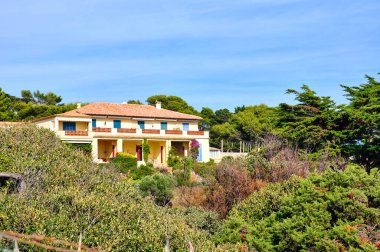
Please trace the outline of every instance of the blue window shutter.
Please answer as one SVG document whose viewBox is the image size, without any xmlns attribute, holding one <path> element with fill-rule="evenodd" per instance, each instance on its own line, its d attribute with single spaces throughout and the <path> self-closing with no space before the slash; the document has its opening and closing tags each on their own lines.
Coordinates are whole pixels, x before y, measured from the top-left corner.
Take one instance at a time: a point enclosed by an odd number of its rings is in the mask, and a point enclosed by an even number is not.
<svg viewBox="0 0 380 252">
<path fill-rule="evenodd" d="M 92 127 L 96 127 L 96 119 L 92 119 Z"/>
<path fill-rule="evenodd" d="M 198 154 L 197 161 L 202 161 L 202 146 L 203 145 L 199 144 L 199 148 L 198 149 L 199 153 Z"/>
<path fill-rule="evenodd" d="M 114 128 L 121 128 L 121 120 L 115 120 L 113 121 L 114 123 Z"/>
<path fill-rule="evenodd" d="M 167 130 L 167 122 L 161 122 L 161 130 Z"/>
<path fill-rule="evenodd" d="M 63 122 L 63 130 L 66 131 L 76 131 L 76 123 L 74 122 Z"/>
<path fill-rule="evenodd" d="M 138 121 L 138 126 L 139 124 L 140 129 L 145 129 L 145 122 L 143 121 Z"/>
<path fill-rule="evenodd" d="M 183 131 L 188 131 L 189 129 L 189 123 L 183 123 Z"/>
</svg>

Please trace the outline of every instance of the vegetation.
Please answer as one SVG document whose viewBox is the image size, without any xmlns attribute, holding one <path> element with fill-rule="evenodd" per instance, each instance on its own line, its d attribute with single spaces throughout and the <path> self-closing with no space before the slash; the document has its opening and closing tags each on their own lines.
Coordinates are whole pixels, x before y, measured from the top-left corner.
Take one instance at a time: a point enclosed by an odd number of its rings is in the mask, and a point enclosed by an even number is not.
<svg viewBox="0 0 380 252">
<path fill-rule="evenodd" d="M 107 165 L 97 166 L 85 152 L 91 152 L 90 146 L 63 145 L 52 132 L 29 125 L 0 128 L 0 172 L 13 172 L 21 175 L 26 187 L 22 194 L 17 194 L 17 183 L 10 180 L 0 180 L 0 230 L 9 230 L 25 234 L 36 234 L 76 243 L 81 232 L 86 246 L 111 251 L 161 251 L 168 239 L 172 251 L 187 251 L 190 243 L 198 251 L 374 251 L 380 248 L 380 133 L 380 83 L 366 75 L 367 83 L 354 87 L 342 86 L 349 100 L 348 105 L 338 105 L 329 97 L 319 96 L 307 85 L 301 86 L 300 90 L 288 89 L 287 93 L 295 96 L 295 104 L 282 103 L 273 108 L 265 105 L 239 106 L 232 112 L 225 108 L 214 111 L 204 107 L 199 113 L 180 97 L 159 95 L 149 97 L 147 102 L 152 105 L 159 101 L 163 108 L 202 116 L 201 129 L 210 130 L 210 144 L 218 148 L 223 141 L 224 151 L 239 151 L 246 146 L 247 156 L 238 158 L 226 157 L 219 163 L 197 163 L 199 142 L 191 140 L 190 157 L 184 157 L 173 149 L 169 151 L 168 168 L 155 169 L 148 161 L 150 151 L 146 138 L 143 143 L 143 158 L 146 164 L 138 167 L 136 156 L 121 152 Z M 45 94 L 23 90 L 20 98 L 13 97 L 0 90 L 0 120 L 27 120 L 65 111 L 74 106 L 61 104 L 62 98 L 52 93 Z M 36 247 L 24 246 L 22 250 L 39 251 Z M 140 100 L 129 100 L 130 104 L 141 104 Z"/>
<path fill-rule="evenodd" d="M 166 239 L 170 238 L 170 249 L 183 251 L 187 249 L 189 239 L 194 247 L 202 251 L 211 251 L 216 249 L 210 240 L 210 236 L 207 232 L 190 227 L 187 223 L 185 217 L 178 213 L 173 213 L 168 209 L 157 207 L 148 200 L 143 199 L 134 187 L 111 169 L 104 169 L 93 164 L 91 158 L 81 154 L 62 144 L 50 130 L 39 129 L 31 125 L 0 129 L 0 156 L 2 161 L 0 165 L 0 172 L 7 171 L 22 174 L 27 184 L 26 193 L 22 195 L 8 194 L 6 189 L 0 191 L 0 230 L 9 230 L 26 234 L 38 234 L 76 243 L 81 232 L 83 233 L 83 243 L 90 247 L 115 251 L 158 251 L 163 249 Z M 27 251 L 34 251 L 31 247 Z"/>
<path fill-rule="evenodd" d="M 62 98 L 55 94 L 50 92 L 46 94 L 42 93 L 38 90 L 32 94 L 31 90 L 21 90 L 21 97 L 15 97 L 10 95 L 6 93 L 0 88 L 0 121 L 10 121 L 31 120 L 65 112 L 76 108 L 76 104 L 60 104 Z"/>
<path fill-rule="evenodd" d="M 378 170 L 374 170 L 369 174 L 357 167 L 351 167 L 344 171 L 326 170 L 322 175 L 314 174 L 308 179 L 299 179 L 295 178 L 283 183 L 270 185 L 261 191 L 252 194 L 248 199 L 234 207 L 215 239 L 219 242 L 239 243 L 259 251 L 376 251 L 379 244 L 379 233 L 380 209 L 379 186 L 380 178 Z"/>
</svg>

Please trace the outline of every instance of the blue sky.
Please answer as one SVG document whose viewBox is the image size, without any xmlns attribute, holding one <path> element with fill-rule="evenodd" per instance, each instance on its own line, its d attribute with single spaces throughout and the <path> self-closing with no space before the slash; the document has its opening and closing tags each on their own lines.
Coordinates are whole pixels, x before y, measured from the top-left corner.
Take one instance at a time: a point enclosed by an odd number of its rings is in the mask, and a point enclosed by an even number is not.
<svg viewBox="0 0 380 252">
<path fill-rule="evenodd" d="M 338 103 L 344 103 L 345 99 L 339 84 L 356 85 L 365 82 L 364 74 L 375 76 L 380 70 L 380 0 L 336 0 L 332 1 L 322 0 L 170 0 L 74 0 L 16 0 L 12 1 L 0 0 L 0 86 L 5 92 L 19 96 L 21 89 L 39 90 L 45 92 L 52 91 L 62 96 L 65 102 L 89 102 L 98 101 L 121 102 L 131 99 L 144 100 L 154 94 L 178 95 L 196 108 L 207 107 L 217 109 L 226 107 L 232 109 L 239 105 L 251 105 L 263 103 L 274 106 L 281 102 L 293 102 L 293 96 L 284 94 L 287 88 L 297 88 L 306 83 L 320 95 L 330 96 Z"/>
</svg>

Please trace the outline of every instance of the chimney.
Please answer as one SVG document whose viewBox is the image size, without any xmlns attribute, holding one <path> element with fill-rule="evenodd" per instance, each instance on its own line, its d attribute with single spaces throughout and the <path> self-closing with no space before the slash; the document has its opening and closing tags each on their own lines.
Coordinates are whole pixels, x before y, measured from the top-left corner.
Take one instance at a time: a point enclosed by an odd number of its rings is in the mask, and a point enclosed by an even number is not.
<svg viewBox="0 0 380 252">
<path fill-rule="evenodd" d="M 81 103 L 79 101 L 77 104 L 77 109 L 81 108 Z"/>
<path fill-rule="evenodd" d="M 161 102 L 160 101 L 156 101 L 156 109 L 161 109 Z"/>
</svg>

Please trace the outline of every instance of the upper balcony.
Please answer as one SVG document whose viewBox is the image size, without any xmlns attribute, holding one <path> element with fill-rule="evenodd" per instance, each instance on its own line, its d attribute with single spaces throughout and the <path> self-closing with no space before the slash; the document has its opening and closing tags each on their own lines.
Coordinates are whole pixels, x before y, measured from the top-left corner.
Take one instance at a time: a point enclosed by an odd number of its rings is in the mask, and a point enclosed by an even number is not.
<svg viewBox="0 0 380 252">
<path fill-rule="evenodd" d="M 82 139 L 102 136 L 107 137 L 132 137 L 147 138 L 151 137 L 156 138 L 168 138 L 172 139 L 179 138 L 209 138 L 209 131 L 196 131 L 190 130 L 186 131 L 182 130 L 170 130 L 148 129 L 122 128 L 110 128 L 94 127 L 89 130 L 86 129 L 82 130 L 59 130 L 58 135 L 62 138 L 75 138 Z"/>
<path fill-rule="evenodd" d="M 94 136 L 99 135 L 113 135 L 117 136 L 118 135 L 123 136 L 121 135 L 130 136 L 140 136 L 144 137 L 149 136 L 163 137 L 178 138 L 186 137 L 187 138 L 191 137 L 198 138 L 209 138 L 209 131 L 200 131 L 186 130 L 188 131 L 180 130 L 170 130 L 150 129 L 146 129 L 124 128 L 107 128 L 95 127 L 91 129 Z"/>
</svg>

